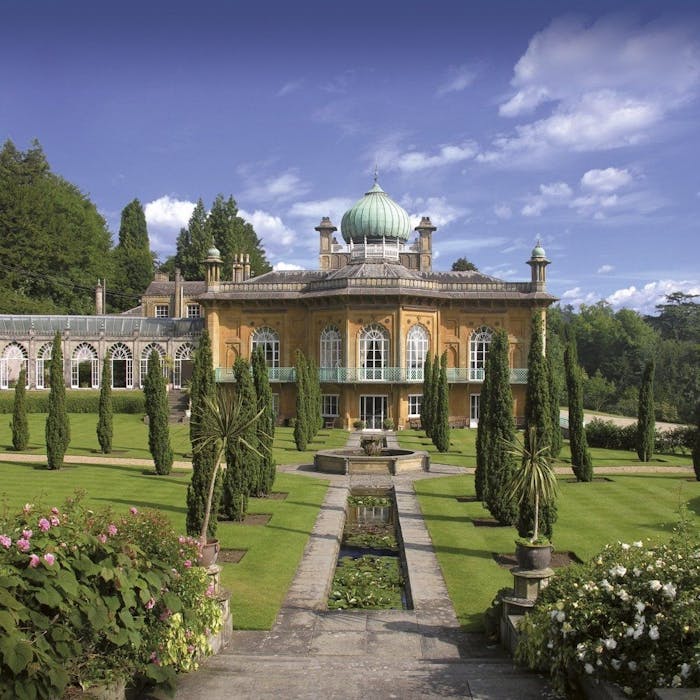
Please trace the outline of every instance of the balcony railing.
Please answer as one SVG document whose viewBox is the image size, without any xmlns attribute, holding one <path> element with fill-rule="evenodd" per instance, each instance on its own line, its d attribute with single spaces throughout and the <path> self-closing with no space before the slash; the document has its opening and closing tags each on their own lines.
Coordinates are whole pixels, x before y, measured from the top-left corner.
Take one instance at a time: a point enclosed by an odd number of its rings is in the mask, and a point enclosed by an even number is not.
<svg viewBox="0 0 700 700">
<path fill-rule="evenodd" d="M 366 368 L 339 367 L 335 368 L 318 368 L 320 383 L 335 383 L 339 384 L 352 383 L 381 382 L 386 383 L 423 383 L 423 368 L 379 367 Z M 484 370 L 468 368 L 447 368 L 447 375 L 448 383 L 482 383 L 484 378 Z M 268 369 L 269 381 L 275 383 L 287 383 L 296 381 L 296 371 L 294 367 L 275 367 Z M 235 377 L 231 368 L 217 368 L 215 371 L 216 381 L 220 383 L 235 382 Z M 527 382 L 527 368 L 515 368 L 510 370 L 510 383 L 515 384 L 523 384 Z"/>
</svg>

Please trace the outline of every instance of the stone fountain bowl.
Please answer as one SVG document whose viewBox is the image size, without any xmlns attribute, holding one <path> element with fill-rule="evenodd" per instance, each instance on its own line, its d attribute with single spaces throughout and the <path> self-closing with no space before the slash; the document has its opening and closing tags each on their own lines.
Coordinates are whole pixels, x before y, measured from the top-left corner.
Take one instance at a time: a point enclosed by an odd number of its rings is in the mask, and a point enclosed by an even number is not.
<svg viewBox="0 0 700 700">
<path fill-rule="evenodd" d="M 367 456 L 363 450 L 351 449 L 321 450 L 314 455 L 314 465 L 316 470 L 324 473 L 347 474 L 396 474 L 414 471 L 429 471 L 429 456 L 427 452 L 398 449 L 390 449 L 384 448 L 377 455 Z"/>
</svg>

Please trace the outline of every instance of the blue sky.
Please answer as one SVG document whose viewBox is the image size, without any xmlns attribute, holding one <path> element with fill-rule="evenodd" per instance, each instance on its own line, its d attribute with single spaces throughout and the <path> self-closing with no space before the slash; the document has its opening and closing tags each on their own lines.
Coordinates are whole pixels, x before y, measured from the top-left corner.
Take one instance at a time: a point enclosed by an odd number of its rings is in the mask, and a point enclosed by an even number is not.
<svg viewBox="0 0 700 700">
<path fill-rule="evenodd" d="M 0 135 L 24 149 L 38 137 L 54 170 L 79 186 L 96 203 L 116 237 L 121 209 L 136 196 L 145 204 L 152 246 L 162 259 L 173 253 L 176 236 L 200 196 L 208 207 L 217 193 L 232 194 L 263 240 L 269 259 L 276 267 L 316 267 L 319 238 L 313 228 L 327 214 L 339 227 L 341 215 L 370 187 L 376 161 L 382 187 L 415 218 L 428 214 L 439 228 L 434 236 L 435 268 L 448 270 L 455 259 L 465 255 L 489 274 L 511 280 L 530 278 L 525 260 L 540 237 L 550 259 L 548 286 L 565 303 L 593 303 L 599 299 L 648 312 L 670 290 L 700 293 L 699 167 L 700 4 L 693 2 L 433 1 L 277 2 L 103 2 L 0 0 L 4 36 L 0 46 Z"/>
</svg>

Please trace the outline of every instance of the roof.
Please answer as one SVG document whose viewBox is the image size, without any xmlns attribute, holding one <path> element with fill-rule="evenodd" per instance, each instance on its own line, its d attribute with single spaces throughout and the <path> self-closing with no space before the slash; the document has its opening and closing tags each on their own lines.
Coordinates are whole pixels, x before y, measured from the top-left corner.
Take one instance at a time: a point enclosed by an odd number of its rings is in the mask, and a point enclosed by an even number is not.
<svg viewBox="0 0 700 700">
<path fill-rule="evenodd" d="M 385 239 L 407 241 L 411 233 L 411 223 L 407 212 L 389 197 L 375 181 L 374 186 L 343 215 L 341 223 L 341 233 L 346 242 L 362 243 L 366 240 L 380 240 Z"/>
<path fill-rule="evenodd" d="M 143 296 L 167 296 L 174 293 L 175 285 L 175 281 L 159 281 L 155 280 L 150 283 Z M 181 281 L 184 296 L 196 296 L 206 291 L 206 283 L 203 281 Z"/>
</svg>

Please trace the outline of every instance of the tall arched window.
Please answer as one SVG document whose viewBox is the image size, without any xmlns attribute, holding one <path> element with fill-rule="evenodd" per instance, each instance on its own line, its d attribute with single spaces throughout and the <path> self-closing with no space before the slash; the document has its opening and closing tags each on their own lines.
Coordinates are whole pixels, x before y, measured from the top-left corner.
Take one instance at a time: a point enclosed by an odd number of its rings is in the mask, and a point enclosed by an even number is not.
<svg viewBox="0 0 700 700">
<path fill-rule="evenodd" d="M 360 332 L 359 341 L 359 356 L 361 364 L 361 380 L 384 380 L 384 370 L 387 366 L 389 355 L 389 338 L 387 330 L 379 325 L 375 324 L 366 327 Z"/>
<path fill-rule="evenodd" d="M 483 381 L 484 377 L 484 370 L 489 349 L 493 333 L 491 329 L 484 325 L 473 332 L 470 339 L 470 375 L 469 377 L 471 381 Z"/>
<path fill-rule="evenodd" d="M 28 370 L 28 355 L 26 350 L 23 346 L 16 342 L 12 342 L 6 346 L 0 359 L 0 388 L 6 389 L 15 387 L 22 369 Z M 27 370 L 26 375 L 26 385 L 29 386 L 29 376 Z"/>
<path fill-rule="evenodd" d="M 71 388 L 99 388 L 99 363 L 97 354 L 93 346 L 87 343 L 82 343 L 75 348 L 71 358 Z"/>
<path fill-rule="evenodd" d="M 122 343 L 117 343 L 110 348 L 109 353 L 111 357 L 111 362 L 112 388 L 133 388 L 133 365 L 132 354 L 129 348 Z"/>
<path fill-rule="evenodd" d="M 49 362 L 52 356 L 52 343 L 48 342 L 41 346 L 38 351 L 35 363 L 36 389 L 42 389 L 47 388 L 50 384 Z"/>
<path fill-rule="evenodd" d="M 251 355 L 258 347 L 262 348 L 266 363 L 268 368 L 275 368 L 279 367 L 279 336 L 276 331 L 266 327 L 256 330 L 253 334 L 251 344 Z"/>
<path fill-rule="evenodd" d="M 193 362 L 194 346 L 189 343 L 185 343 L 176 350 L 174 365 L 173 387 L 179 389 L 188 384 L 191 378 L 193 369 Z"/>
<path fill-rule="evenodd" d="M 337 368 L 341 366 L 341 335 L 338 329 L 334 326 L 328 326 L 322 332 L 320 338 L 320 368 Z"/>
<path fill-rule="evenodd" d="M 148 367 L 148 360 L 152 352 L 156 351 L 160 357 L 163 374 L 167 381 L 168 373 L 168 366 L 165 360 L 166 354 L 164 349 L 157 343 L 150 343 L 142 349 L 140 359 L 140 385 L 142 389 L 146 378 Z"/>
<path fill-rule="evenodd" d="M 407 364 L 407 381 L 423 381 L 423 369 L 429 346 L 429 335 L 427 330 L 424 326 L 417 324 L 410 329 L 407 335 L 406 360 Z"/>
</svg>

